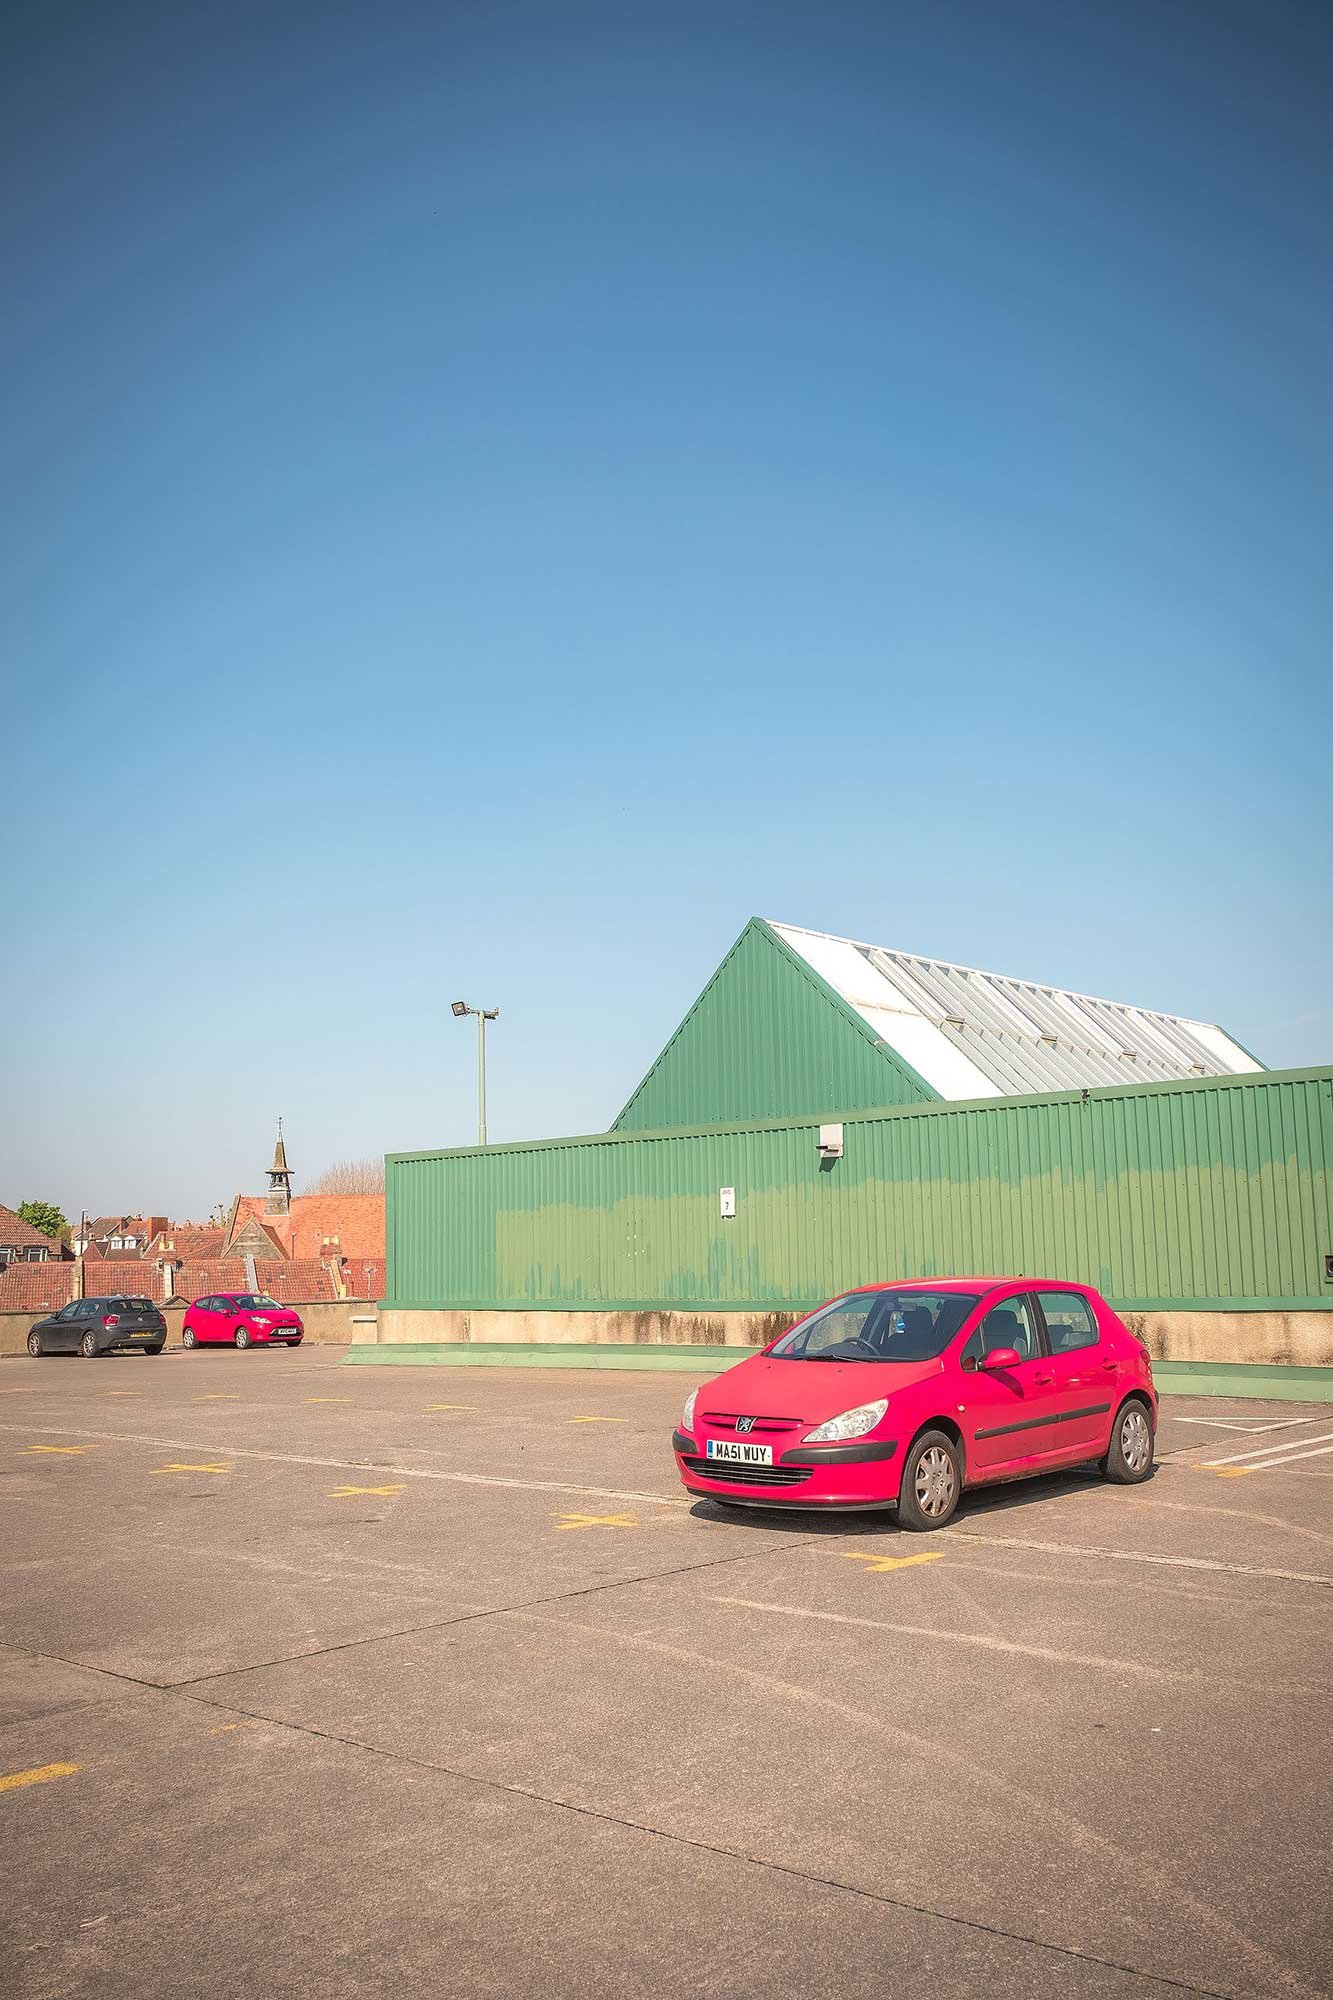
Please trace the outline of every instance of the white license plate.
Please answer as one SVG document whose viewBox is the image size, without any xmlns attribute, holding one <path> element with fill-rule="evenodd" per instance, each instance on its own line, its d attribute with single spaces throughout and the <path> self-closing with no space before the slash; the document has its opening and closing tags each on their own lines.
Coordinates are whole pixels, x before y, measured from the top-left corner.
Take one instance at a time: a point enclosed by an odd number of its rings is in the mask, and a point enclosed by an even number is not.
<svg viewBox="0 0 1333 2000">
<path fill-rule="evenodd" d="M 739 1441 L 709 1439 L 707 1443 L 707 1459 L 749 1465 L 773 1465 L 773 1450 L 772 1446 Z"/>
</svg>

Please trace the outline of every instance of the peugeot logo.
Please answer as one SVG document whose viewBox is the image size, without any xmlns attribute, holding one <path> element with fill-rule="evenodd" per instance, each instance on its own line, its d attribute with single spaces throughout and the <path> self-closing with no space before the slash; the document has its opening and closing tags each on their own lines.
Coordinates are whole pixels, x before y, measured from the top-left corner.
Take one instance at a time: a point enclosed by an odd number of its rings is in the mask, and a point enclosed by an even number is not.
<svg viewBox="0 0 1333 2000">
<path fill-rule="evenodd" d="M 747 1434 L 753 1430 L 755 1418 L 751 1416 L 741 1416 L 737 1418 L 736 1427 L 738 1433 Z"/>
</svg>

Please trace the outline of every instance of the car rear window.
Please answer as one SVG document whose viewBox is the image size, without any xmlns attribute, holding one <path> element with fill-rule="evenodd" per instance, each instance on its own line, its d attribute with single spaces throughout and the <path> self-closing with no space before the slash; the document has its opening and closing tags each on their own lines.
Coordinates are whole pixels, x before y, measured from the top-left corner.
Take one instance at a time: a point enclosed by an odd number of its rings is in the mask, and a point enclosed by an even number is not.
<svg viewBox="0 0 1333 2000">
<path fill-rule="evenodd" d="M 156 1308 L 151 1300 L 144 1298 L 116 1297 L 107 1302 L 120 1310 L 130 1312 L 154 1312 Z"/>
</svg>

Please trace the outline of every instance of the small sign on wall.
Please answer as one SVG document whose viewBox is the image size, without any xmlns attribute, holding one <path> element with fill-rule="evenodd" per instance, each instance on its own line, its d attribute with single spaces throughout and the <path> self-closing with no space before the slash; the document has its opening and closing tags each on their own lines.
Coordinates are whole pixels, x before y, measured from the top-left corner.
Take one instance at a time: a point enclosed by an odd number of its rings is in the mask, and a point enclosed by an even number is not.
<svg viewBox="0 0 1333 2000">
<path fill-rule="evenodd" d="M 736 1192 L 734 1187 L 725 1187 L 719 1190 L 719 1204 L 721 1218 L 734 1218 L 736 1211 Z"/>
</svg>

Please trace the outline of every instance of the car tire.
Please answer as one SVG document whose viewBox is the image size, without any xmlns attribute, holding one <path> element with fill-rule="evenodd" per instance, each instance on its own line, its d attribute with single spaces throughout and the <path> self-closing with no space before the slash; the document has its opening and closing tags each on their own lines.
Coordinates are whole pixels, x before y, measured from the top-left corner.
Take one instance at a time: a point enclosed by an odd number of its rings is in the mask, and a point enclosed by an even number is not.
<svg viewBox="0 0 1333 2000">
<path fill-rule="evenodd" d="M 154 1356 L 160 1355 L 163 1351 L 165 1343 L 146 1345 L 142 1351 L 147 1355 Z"/>
<path fill-rule="evenodd" d="M 1099 1463 L 1099 1469 L 1110 1482 L 1120 1484 L 1139 1484 L 1151 1475 L 1153 1468 L 1154 1436 L 1150 1413 L 1144 1403 L 1136 1397 L 1131 1397 L 1119 1408 L 1114 1421 L 1108 1453 Z"/>
<path fill-rule="evenodd" d="M 97 1358 L 98 1352 L 95 1334 L 90 1329 L 84 1333 L 80 1342 L 80 1353 L 87 1358 Z"/>
<path fill-rule="evenodd" d="M 239 1350 L 244 1350 L 252 1345 L 252 1336 L 246 1327 L 238 1325 L 234 1331 L 234 1345 Z"/>
<path fill-rule="evenodd" d="M 27 1335 L 27 1350 L 30 1356 L 37 1358 L 43 1357 L 46 1351 L 43 1345 L 40 1334 L 34 1329 Z"/>
<path fill-rule="evenodd" d="M 187 1326 L 182 1329 L 182 1345 L 188 1350 L 194 1350 L 198 1344 L 197 1336 L 193 1328 Z"/>
<path fill-rule="evenodd" d="M 947 1434 L 939 1430 L 926 1430 L 914 1441 L 908 1452 L 903 1471 L 898 1507 L 898 1519 L 901 1527 L 916 1532 L 931 1531 L 945 1526 L 955 1513 L 962 1490 L 962 1465 L 958 1447 Z"/>
</svg>

